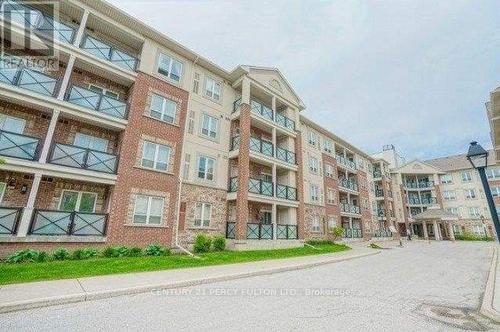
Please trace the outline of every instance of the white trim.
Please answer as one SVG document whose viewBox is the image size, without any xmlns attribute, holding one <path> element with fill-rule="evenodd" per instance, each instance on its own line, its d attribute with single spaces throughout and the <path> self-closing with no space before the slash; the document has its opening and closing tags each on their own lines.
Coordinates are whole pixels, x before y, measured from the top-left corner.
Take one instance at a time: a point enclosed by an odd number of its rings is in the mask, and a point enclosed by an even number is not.
<svg viewBox="0 0 500 332">
<path fill-rule="evenodd" d="M 134 197 L 134 208 L 131 223 L 132 221 L 132 225 L 151 225 L 156 226 L 163 225 L 164 215 L 165 202 L 165 198 L 160 196 L 147 195 L 141 194 L 135 194 Z M 160 221 L 158 224 L 154 223 L 152 224 L 150 223 L 151 211 L 151 203 L 153 199 L 161 199 L 162 203 L 160 216 Z M 145 222 L 143 223 L 135 222 L 135 218 L 137 209 L 137 198 L 140 197 L 147 198 L 146 215 L 140 214 L 140 216 L 145 216 L 146 218 Z M 157 214 L 152 216 L 157 217 Z"/>
<path fill-rule="evenodd" d="M 193 226 L 199 228 L 210 228 L 211 223 L 213 206 L 212 203 L 208 202 L 196 202 L 195 205 L 195 213 L 193 222 Z M 203 219 L 205 212 L 207 206 L 209 206 L 210 211 L 209 215 L 208 224 L 204 226 L 205 219 Z M 201 203 L 201 209 L 199 217 L 201 217 L 198 219 L 197 217 L 198 205 L 200 205 Z M 200 224 L 196 225 L 197 220 L 199 220 Z"/>
<path fill-rule="evenodd" d="M 7 183 L 5 182 L 0 182 L 0 188 L 3 183 L 3 187 L 0 191 L 0 205 L 3 201 L 4 195 L 5 195 L 6 187 Z"/>
<path fill-rule="evenodd" d="M 75 208 L 74 211 L 79 212 L 81 202 L 82 194 L 90 194 L 94 196 L 95 198 L 92 210 L 92 213 L 95 213 L 95 210 L 97 202 L 98 197 L 98 193 L 85 191 L 81 191 L 68 189 L 63 189 L 60 196 L 58 206 L 59 210 L 64 211 L 62 207 L 63 197 L 66 192 L 70 192 L 77 193 L 77 200 L 75 204 Z"/>
</svg>

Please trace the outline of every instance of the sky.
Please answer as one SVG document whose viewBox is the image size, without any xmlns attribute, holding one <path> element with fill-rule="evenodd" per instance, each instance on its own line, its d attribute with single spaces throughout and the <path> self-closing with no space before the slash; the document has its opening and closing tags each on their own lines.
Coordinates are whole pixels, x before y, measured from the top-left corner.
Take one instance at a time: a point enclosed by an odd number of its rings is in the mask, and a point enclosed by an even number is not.
<svg viewBox="0 0 500 332">
<path fill-rule="evenodd" d="M 500 85 L 500 1 L 423 0 L 319 1 L 214 1 L 106 0 L 208 59 L 229 70 L 240 64 L 276 67 L 280 69 L 307 107 L 303 114 L 368 153 L 380 152 L 384 144 L 392 144 L 409 160 L 417 158 L 425 159 L 466 152 L 470 141 L 476 140 L 485 147 L 492 147 L 484 103 L 489 100 L 489 93 Z"/>
</svg>

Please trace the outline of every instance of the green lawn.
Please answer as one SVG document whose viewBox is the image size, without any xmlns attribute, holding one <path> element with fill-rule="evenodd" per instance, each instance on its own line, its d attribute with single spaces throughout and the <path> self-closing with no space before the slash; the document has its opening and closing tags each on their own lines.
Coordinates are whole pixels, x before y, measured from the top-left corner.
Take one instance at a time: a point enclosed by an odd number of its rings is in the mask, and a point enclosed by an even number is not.
<svg viewBox="0 0 500 332">
<path fill-rule="evenodd" d="M 236 252 L 232 251 L 214 252 L 200 255 L 202 259 L 198 259 L 185 255 L 174 255 L 162 257 L 134 257 L 112 258 L 102 258 L 83 260 L 52 261 L 43 263 L 24 263 L 18 264 L 0 263 L 0 285 L 7 284 L 37 281 L 83 277 L 123 273 L 164 270 L 171 269 L 229 264 L 265 260 L 331 253 L 343 251 L 351 249 L 345 245 L 333 244 L 320 244 L 315 246 L 318 250 L 308 247 L 288 249 L 254 251 Z"/>
</svg>

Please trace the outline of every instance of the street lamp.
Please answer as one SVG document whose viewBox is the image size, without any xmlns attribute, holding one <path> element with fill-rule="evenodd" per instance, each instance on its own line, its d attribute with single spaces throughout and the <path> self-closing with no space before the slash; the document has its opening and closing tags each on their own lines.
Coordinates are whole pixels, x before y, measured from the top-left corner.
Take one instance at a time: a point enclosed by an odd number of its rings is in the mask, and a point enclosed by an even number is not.
<svg viewBox="0 0 500 332">
<path fill-rule="evenodd" d="M 475 141 L 470 143 L 467 158 L 472 165 L 478 172 L 480 176 L 481 180 L 488 204 L 490 212 L 495 228 L 497 236 L 497 240 L 500 241 L 500 224 L 493 198 L 488 181 L 486 175 L 485 170 L 488 164 L 488 152 L 480 145 Z"/>
</svg>

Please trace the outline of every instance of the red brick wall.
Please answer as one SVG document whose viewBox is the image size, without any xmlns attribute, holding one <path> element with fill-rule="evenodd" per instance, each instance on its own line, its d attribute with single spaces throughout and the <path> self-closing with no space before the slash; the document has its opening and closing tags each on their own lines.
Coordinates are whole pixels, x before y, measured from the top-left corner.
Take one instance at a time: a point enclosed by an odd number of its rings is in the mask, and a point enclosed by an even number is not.
<svg viewBox="0 0 500 332">
<path fill-rule="evenodd" d="M 357 172 L 357 179 L 359 194 L 359 206 L 361 210 L 361 225 L 363 232 L 363 238 L 368 238 L 371 236 L 367 232 L 367 225 L 371 225 L 372 216 L 371 215 L 371 208 L 369 198 L 369 191 L 366 172 L 359 170 Z M 365 201 L 368 201 L 368 205 L 365 207 Z"/>
<path fill-rule="evenodd" d="M 297 211 L 297 224 L 298 238 L 303 240 L 306 236 L 305 231 L 305 214 L 304 191 L 303 166 L 303 158 L 302 143 L 301 132 L 297 130 L 297 134 L 295 140 L 295 144 L 296 160 L 298 167 L 296 174 L 297 193 L 299 204 Z"/>
<path fill-rule="evenodd" d="M 246 239 L 246 226 L 248 215 L 248 192 L 249 166 L 250 162 L 249 155 L 250 131 L 251 120 L 250 111 L 250 105 L 242 103 L 240 109 L 240 134 L 241 138 L 240 147 L 238 158 L 238 186 L 236 208 L 236 239 Z"/>
<path fill-rule="evenodd" d="M 188 92 L 165 82 L 145 74 L 139 73 L 135 84 L 130 94 L 130 101 L 129 124 L 123 134 L 117 182 L 114 188 L 113 192 L 108 231 L 109 244 L 132 244 L 140 246 L 152 243 L 159 243 L 166 245 L 172 245 L 172 237 L 176 223 L 178 190 L 179 186 L 178 177 L 182 157 L 180 152 L 183 141 L 183 130 L 187 114 Z M 165 227 L 154 227 L 132 226 L 126 225 L 129 211 L 129 206 L 133 188 L 141 190 L 152 190 L 170 193 L 169 205 L 163 208 L 169 209 Z M 175 154 L 173 164 L 173 173 L 169 174 L 135 168 L 137 155 L 142 143 L 141 138 L 143 134 L 174 143 Z M 160 91 L 164 94 L 171 96 L 179 102 L 179 126 L 170 125 L 144 116 L 150 89 Z"/>
<path fill-rule="evenodd" d="M 322 156 L 324 175 L 323 174 L 324 184 L 324 190 L 325 202 L 326 214 L 329 216 L 335 216 L 340 223 L 340 211 L 339 198 L 338 183 L 337 179 L 331 178 L 325 175 L 326 169 L 325 164 L 331 164 L 335 173 L 337 166 L 336 159 L 330 155 L 323 153 Z M 336 197 L 336 204 L 332 205 L 327 203 L 328 187 L 334 190 Z"/>
</svg>

